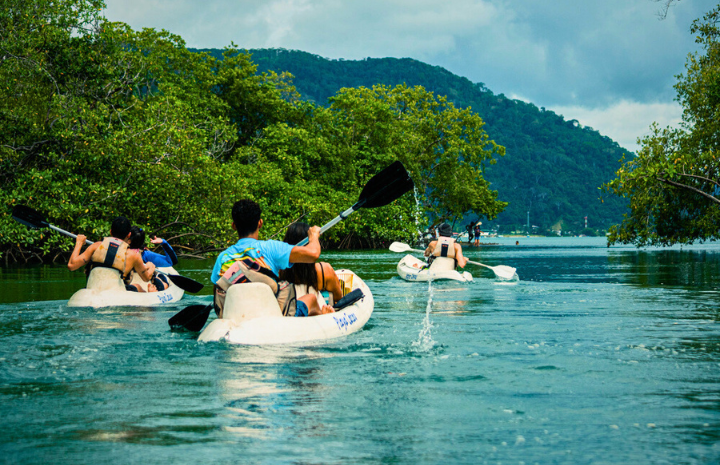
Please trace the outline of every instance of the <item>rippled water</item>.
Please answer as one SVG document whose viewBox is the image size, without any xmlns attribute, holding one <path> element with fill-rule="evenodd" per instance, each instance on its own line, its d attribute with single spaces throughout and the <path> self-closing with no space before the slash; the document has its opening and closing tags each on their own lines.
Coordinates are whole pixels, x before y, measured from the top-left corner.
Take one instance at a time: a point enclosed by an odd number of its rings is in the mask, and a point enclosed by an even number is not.
<svg viewBox="0 0 720 465">
<path fill-rule="evenodd" d="M 407 283 L 397 277 L 394 266 L 402 256 L 383 251 L 329 253 L 324 257 L 337 267 L 351 268 L 367 281 L 375 296 L 375 312 L 363 331 L 340 340 L 297 347 L 240 347 L 222 343 L 198 344 L 193 334 L 169 332 L 166 320 L 186 305 L 209 301 L 209 295 L 186 297 L 180 306 L 159 309 L 115 308 L 98 310 L 66 308 L 66 299 L 84 283 L 82 273 L 72 274 L 59 265 L 0 269 L 0 462 L 9 463 L 356 463 L 360 462 L 413 463 L 717 463 L 720 459 L 720 338 L 718 292 L 720 277 L 720 244 L 641 251 L 628 247 L 605 248 L 604 238 L 519 239 L 498 238 L 499 245 L 465 252 L 473 259 L 492 265 L 505 264 L 518 268 L 520 282 L 499 283 L 487 269 L 473 268 L 475 283 Z M 184 261 L 178 268 L 182 274 L 208 283 L 211 261 Z"/>
</svg>

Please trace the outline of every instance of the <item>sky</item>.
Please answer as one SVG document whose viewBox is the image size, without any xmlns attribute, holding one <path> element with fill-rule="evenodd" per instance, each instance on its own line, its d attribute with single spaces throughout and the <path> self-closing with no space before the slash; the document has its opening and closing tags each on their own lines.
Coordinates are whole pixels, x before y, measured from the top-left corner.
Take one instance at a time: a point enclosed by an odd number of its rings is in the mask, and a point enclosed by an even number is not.
<svg viewBox="0 0 720 465">
<path fill-rule="evenodd" d="M 164 29 L 182 37 L 190 48 L 222 48 L 233 43 L 242 48 L 278 48 L 301 50 L 332 59 L 412 58 L 446 69 L 473 82 L 481 82 L 494 93 L 530 102 L 593 128 L 632 151 L 637 151 L 637 138 L 648 134 L 653 121 L 662 127 L 678 125 L 682 114 L 673 86 L 684 69 L 688 54 L 699 50 L 689 29 L 694 19 L 700 18 L 717 4 L 719 0 L 675 0 L 663 21 L 657 16 L 664 2 L 649 0 L 205 0 L 106 0 L 105 18 L 126 23 L 135 29 L 145 28 Z"/>
</svg>

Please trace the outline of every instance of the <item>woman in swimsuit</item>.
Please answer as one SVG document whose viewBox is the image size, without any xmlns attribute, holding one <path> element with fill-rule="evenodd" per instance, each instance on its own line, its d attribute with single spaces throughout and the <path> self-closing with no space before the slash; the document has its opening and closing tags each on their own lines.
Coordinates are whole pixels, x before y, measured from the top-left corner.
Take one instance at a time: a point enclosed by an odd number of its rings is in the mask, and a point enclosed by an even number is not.
<svg viewBox="0 0 720 465">
<path fill-rule="evenodd" d="M 148 250 L 145 246 L 145 242 L 146 236 L 144 230 L 138 226 L 132 226 L 131 229 L 130 243 L 128 248 L 128 252 L 140 254 L 145 263 L 154 263 L 156 267 L 169 267 L 178 263 L 177 256 L 169 243 L 163 239 L 154 236 L 151 242 L 154 244 L 160 244 L 165 251 L 165 255 L 159 254 Z M 161 274 L 155 274 L 148 285 L 148 292 L 153 292 L 165 290 L 169 285 L 166 277 Z M 129 285 L 125 287 L 132 291 L 145 292 L 139 285 Z"/>
<path fill-rule="evenodd" d="M 315 294 L 318 298 L 319 309 L 309 311 L 309 316 L 333 312 L 332 306 L 326 305 L 320 292 L 325 291 L 329 292 L 333 302 L 338 302 L 343 296 L 343 291 L 339 280 L 334 270 L 330 264 L 325 262 L 318 262 L 314 263 L 296 263 L 290 268 L 280 271 L 280 279 L 295 284 L 297 299 L 307 294 Z M 296 244 L 308 236 L 309 224 L 300 222 L 291 224 L 286 233 L 284 241 L 290 244 Z"/>
</svg>

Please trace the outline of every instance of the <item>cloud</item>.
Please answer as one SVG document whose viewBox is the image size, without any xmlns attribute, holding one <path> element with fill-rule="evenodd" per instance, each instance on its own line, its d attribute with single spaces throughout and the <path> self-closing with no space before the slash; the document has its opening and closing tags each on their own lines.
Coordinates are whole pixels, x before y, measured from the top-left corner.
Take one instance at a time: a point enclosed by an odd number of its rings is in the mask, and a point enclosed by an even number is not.
<svg viewBox="0 0 720 465">
<path fill-rule="evenodd" d="M 620 146 L 633 152 L 637 152 L 638 148 L 637 139 L 650 134 L 650 125 L 656 121 L 661 128 L 669 126 L 678 127 L 682 117 L 682 109 L 678 103 L 642 103 L 623 100 L 609 106 L 593 108 L 578 106 L 558 106 L 547 109 L 564 116 L 566 120 L 574 119 L 584 126 L 592 127 L 601 133 L 617 142 Z"/>
<path fill-rule="evenodd" d="M 717 0 L 678 1 L 663 21 L 658 20 L 659 4 L 651 0 L 557 0 L 543 2 L 535 0 L 397 0 L 264 0 L 106 0 L 108 19 L 126 22 L 136 29 L 143 27 L 164 28 L 183 37 L 191 48 L 221 48 L 233 42 L 242 48 L 281 48 L 301 50 L 329 58 L 362 59 L 368 57 L 408 57 L 446 68 L 453 73 L 484 84 L 495 93 L 522 95 L 537 106 L 575 111 L 575 119 L 589 118 L 587 123 L 631 149 L 636 136 L 644 134 L 656 113 L 673 122 L 679 111 L 673 103 L 675 76 L 683 71 L 687 54 L 696 50 L 694 39 L 689 33 L 691 22 L 716 6 Z M 630 128 L 640 129 L 634 136 L 626 135 Z"/>
</svg>

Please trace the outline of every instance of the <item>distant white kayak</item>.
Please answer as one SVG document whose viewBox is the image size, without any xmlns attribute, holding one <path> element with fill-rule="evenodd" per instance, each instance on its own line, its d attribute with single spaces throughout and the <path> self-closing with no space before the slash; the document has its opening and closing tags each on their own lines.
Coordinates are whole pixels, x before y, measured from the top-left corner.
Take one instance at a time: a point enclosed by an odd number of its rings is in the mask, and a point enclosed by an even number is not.
<svg viewBox="0 0 720 465">
<path fill-rule="evenodd" d="M 150 292 L 137 292 L 127 291 L 118 270 L 104 267 L 96 267 L 91 271 L 85 288 L 78 291 L 68 300 L 68 307 L 93 307 L 97 308 L 115 306 L 146 306 L 150 307 L 174 303 L 180 300 L 184 294 L 184 290 L 180 288 L 169 280 L 171 284 L 164 291 Z M 140 284 L 146 291 L 147 283 L 143 282 L 138 275 L 134 273 L 132 283 Z M 177 274 L 173 267 L 159 267 L 158 270 L 171 274 Z"/>
<path fill-rule="evenodd" d="M 469 282 L 473 281 L 472 275 L 468 272 L 459 272 L 455 270 L 439 269 L 433 269 L 424 261 L 419 259 L 412 255 L 408 254 L 401 259 L 397 266 L 398 273 L 401 278 L 408 281 L 453 280 L 463 282 Z"/>
<path fill-rule="evenodd" d="M 225 340 L 235 344 L 257 345 L 298 343 L 339 338 L 353 333 L 362 329 L 372 315 L 374 304 L 372 293 L 363 280 L 349 270 L 335 270 L 349 292 L 360 288 L 365 297 L 353 304 L 334 313 L 308 317 L 284 317 L 276 299 L 269 287 L 261 283 L 249 283 L 232 286 L 227 290 L 223 318 L 214 320 L 203 330 L 198 339 L 205 342 Z"/>
</svg>

